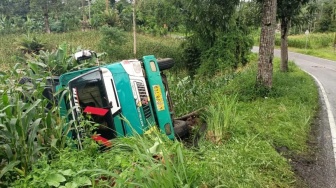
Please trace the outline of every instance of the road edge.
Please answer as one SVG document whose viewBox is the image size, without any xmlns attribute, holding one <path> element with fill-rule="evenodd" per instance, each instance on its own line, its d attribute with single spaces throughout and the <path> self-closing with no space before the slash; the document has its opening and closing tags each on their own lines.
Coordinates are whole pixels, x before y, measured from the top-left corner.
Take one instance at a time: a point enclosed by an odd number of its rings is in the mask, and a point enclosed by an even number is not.
<svg viewBox="0 0 336 188">
<path fill-rule="evenodd" d="M 306 71 L 304 71 L 308 74 L 315 80 L 321 90 L 322 95 L 327 109 L 327 114 L 330 128 L 332 140 L 333 149 L 334 159 L 334 165 L 336 169 L 336 126 L 333 113 L 332 114 L 330 103 L 328 97 L 324 88 L 321 82 L 313 75 Z"/>
</svg>

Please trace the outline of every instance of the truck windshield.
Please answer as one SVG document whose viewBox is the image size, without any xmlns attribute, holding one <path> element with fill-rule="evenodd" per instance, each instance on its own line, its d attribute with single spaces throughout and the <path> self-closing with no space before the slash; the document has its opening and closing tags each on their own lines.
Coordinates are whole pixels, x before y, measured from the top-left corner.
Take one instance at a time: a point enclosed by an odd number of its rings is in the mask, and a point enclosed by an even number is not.
<svg viewBox="0 0 336 188">
<path fill-rule="evenodd" d="M 70 88 L 72 93 L 72 97 L 77 100 L 74 101 L 74 106 L 78 105 L 80 108 L 85 109 L 87 106 L 103 108 L 109 106 L 107 96 L 102 78 L 100 71 L 97 70 L 73 80 L 69 83 Z"/>
<path fill-rule="evenodd" d="M 75 78 L 69 82 L 69 87 L 71 95 L 71 102 L 73 109 L 73 115 L 74 119 L 78 119 L 81 115 L 86 118 L 90 118 L 88 119 L 100 125 L 95 132 L 96 132 L 105 138 L 110 139 L 116 137 L 111 110 L 113 103 L 109 102 L 105 86 L 104 80 L 101 72 L 99 68 L 97 70 L 90 72 L 79 77 Z"/>
</svg>

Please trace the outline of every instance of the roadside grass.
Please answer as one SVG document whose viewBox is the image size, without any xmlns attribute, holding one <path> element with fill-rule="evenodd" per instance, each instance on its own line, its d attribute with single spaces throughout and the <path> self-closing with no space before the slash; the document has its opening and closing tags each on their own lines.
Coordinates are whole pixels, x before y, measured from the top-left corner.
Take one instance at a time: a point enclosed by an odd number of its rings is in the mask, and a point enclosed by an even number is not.
<svg viewBox="0 0 336 188">
<path fill-rule="evenodd" d="M 336 61 L 336 48 L 330 47 L 319 48 L 313 49 L 308 49 L 294 48 L 290 47 L 289 49 L 290 51 L 304 54 L 309 55 L 326 59 Z"/>
<path fill-rule="evenodd" d="M 257 134 L 264 140 L 266 140 L 275 147 L 285 147 L 297 153 L 306 151 L 306 142 L 310 131 L 310 127 L 318 106 L 318 92 L 315 83 L 311 77 L 299 69 L 290 61 L 289 73 L 283 73 L 279 71 L 279 59 L 275 59 L 273 83 L 273 88 L 267 97 L 257 97 L 258 95 L 254 89 L 256 74 L 256 64 L 252 64 L 236 77 L 223 91 L 228 95 L 237 94 L 239 102 L 237 108 L 238 115 L 240 122 L 238 126 L 232 127 L 239 133 L 248 134 Z"/>
<path fill-rule="evenodd" d="M 73 187 L 80 186 L 103 187 L 227 187 L 304 187 L 291 168 L 290 160 L 284 157 L 287 153 L 292 154 L 306 153 L 308 149 L 306 144 L 308 139 L 311 124 L 318 106 L 318 93 L 313 79 L 305 73 L 300 70 L 291 62 L 289 73 L 279 73 L 279 60 L 275 59 L 274 66 L 273 89 L 267 96 L 254 89 L 255 84 L 257 65 L 257 55 L 251 55 L 251 63 L 235 72 L 219 74 L 210 77 L 196 77 L 193 81 L 182 71 L 171 71 L 168 76 L 175 107 L 176 116 L 204 107 L 203 120 L 209 120 L 209 128 L 204 137 L 197 148 L 189 148 L 179 141 L 170 141 L 163 135 L 156 133 L 142 137 L 138 136 L 113 140 L 113 149 L 105 152 L 100 152 L 97 145 L 90 140 L 86 140 L 86 148 L 81 151 L 71 148 L 55 147 L 55 139 L 64 138 L 62 135 L 55 138 L 53 133 L 48 133 L 50 144 L 54 151 L 52 159 L 48 158 L 46 153 L 40 152 L 35 153 L 40 157 L 29 164 L 31 167 L 23 174 L 18 173 L 20 169 L 14 168 L 5 174 L 0 173 L 7 181 L 5 185 L 16 187 Z M 54 108 L 55 120 L 48 121 L 48 132 L 54 130 L 51 124 L 62 125 L 57 119 L 58 109 Z M 15 85 L 9 85 L 3 82 L 0 89 L 6 90 L 10 87 L 17 89 Z M 0 109 L 4 111 L 8 108 L 1 96 L 0 101 Z M 1 116 L 1 123 L 7 125 L 11 122 L 6 116 Z M 13 114 L 13 118 L 19 124 L 24 122 Z M 61 33 L 55 36 L 60 43 L 63 39 Z M 159 146 L 152 152 L 148 150 L 155 145 Z M 287 148 L 282 152 L 277 152 L 277 148 Z M 142 49 L 151 50 L 150 45 Z M 144 40 L 154 40 L 145 36 Z M 39 114 L 35 114 L 34 118 L 38 118 Z M 0 131 L 7 130 L 1 127 Z M 96 37 L 93 33 L 92 40 Z M 197 133 L 197 127 L 193 131 Z M 176 44 L 173 40 L 171 45 Z"/>
<path fill-rule="evenodd" d="M 331 60 L 336 61 L 336 42 L 335 33 L 310 33 L 308 37 L 304 34 L 300 35 L 290 35 L 288 38 L 288 46 L 290 51 L 304 54 L 322 58 Z M 275 42 L 276 48 L 280 48 L 281 43 L 280 40 L 280 35 L 276 33 L 276 40 Z M 257 33 L 256 32 L 254 39 L 254 45 L 259 45 L 259 37 Z"/>
<path fill-rule="evenodd" d="M 283 155 L 303 154 L 308 152 L 307 143 L 310 132 L 310 128 L 318 107 L 318 94 L 316 86 L 312 78 L 295 66 L 293 62 L 289 63 L 289 73 L 283 73 L 279 71 L 279 59 L 275 59 L 274 66 L 273 88 L 269 95 L 262 97 L 255 89 L 256 69 L 256 55 L 252 63 L 233 75 L 217 76 L 210 79 L 200 78 L 190 82 L 188 87 L 180 87 L 181 83 L 185 82 L 188 78 L 175 79 L 175 83 L 171 84 L 173 93 L 181 97 L 173 98 L 179 105 L 175 107 L 176 112 L 185 113 L 191 110 L 190 104 L 178 102 L 180 101 L 189 102 L 194 101 L 194 110 L 203 105 L 207 106 L 204 118 L 209 122 L 210 133 L 217 129 L 225 130 L 220 142 L 208 137 L 205 146 L 208 157 L 218 163 L 217 167 L 206 172 L 209 178 L 203 181 L 215 183 L 209 185 L 222 185 L 226 187 L 302 187 L 300 180 L 296 177 L 290 166 L 290 159 L 285 159 Z M 277 153 L 276 150 L 284 149 L 283 153 Z M 233 107 L 225 104 L 234 103 Z M 199 84 L 207 86 L 198 88 Z M 234 101 L 224 102 L 229 99 Z M 188 96 L 187 99 L 180 96 Z"/>
</svg>

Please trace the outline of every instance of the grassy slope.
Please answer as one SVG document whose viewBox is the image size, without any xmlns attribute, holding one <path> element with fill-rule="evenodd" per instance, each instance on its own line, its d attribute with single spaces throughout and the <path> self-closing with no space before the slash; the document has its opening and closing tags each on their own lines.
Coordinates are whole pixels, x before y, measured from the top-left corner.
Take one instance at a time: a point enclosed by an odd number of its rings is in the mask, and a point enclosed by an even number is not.
<svg viewBox="0 0 336 188">
<path fill-rule="evenodd" d="M 271 94 L 267 97 L 261 98 L 256 96 L 254 89 L 256 74 L 256 65 L 252 64 L 234 79 L 227 87 L 223 88 L 223 93 L 230 95 L 238 93 L 237 114 L 237 123 L 233 126 L 229 127 L 232 136 L 226 144 L 221 148 L 223 156 L 222 161 L 227 169 L 221 172 L 229 176 L 223 175 L 224 180 L 220 182 L 229 187 L 295 187 L 299 185 L 294 183 L 296 180 L 288 161 L 275 151 L 275 148 L 286 147 L 294 153 L 303 153 L 307 152 L 306 144 L 310 130 L 310 126 L 318 104 L 318 94 L 313 80 L 306 74 L 301 71 L 292 63 L 290 65 L 290 73 L 279 73 L 278 60 L 276 60 L 274 70 L 274 88 Z M 217 97 L 213 101 L 221 100 Z M 235 177 L 233 181 L 230 176 Z"/>
<path fill-rule="evenodd" d="M 298 187 L 297 180 L 288 161 L 280 154 L 275 151 L 275 147 L 286 147 L 296 153 L 307 152 L 306 143 L 310 129 L 310 124 L 316 110 L 318 94 L 313 80 L 307 75 L 290 63 L 290 73 L 280 73 L 277 60 L 274 69 L 274 89 L 268 97 L 257 97 L 257 93 L 253 89 L 256 76 L 256 61 L 253 62 L 236 76 L 228 85 L 220 75 L 209 80 L 213 85 L 203 92 L 201 87 L 194 93 L 201 92 L 209 96 L 197 96 L 195 100 L 200 101 L 207 99 L 204 104 L 211 106 L 222 102 L 225 96 L 236 96 L 235 116 L 225 116 L 225 108 L 214 112 L 225 118 L 235 118 L 226 129 L 228 133 L 221 145 L 216 145 L 208 141 L 201 142 L 199 150 L 183 149 L 183 160 L 176 161 L 180 168 L 176 168 L 182 177 L 175 186 L 189 185 L 193 186 L 200 185 L 207 187 L 213 187 L 217 185 L 224 185 L 224 187 Z M 43 177 L 56 172 L 73 168 L 72 170 L 87 169 L 100 169 L 111 170 L 116 160 L 116 156 L 125 157 L 124 151 L 118 154 L 108 152 L 92 158 L 92 150 L 82 152 L 72 151 L 74 157 L 70 157 L 68 152 L 61 153 L 59 159 L 52 162 L 49 167 L 42 159 L 40 164 L 34 167 L 33 173 L 16 186 L 28 185 L 33 182 L 41 186 L 45 181 Z M 45 42 L 56 45 L 66 40 L 70 45 L 93 49 L 97 46 L 97 33 L 89 32 L 84 35 L 80 33 L 49 35 L 41 36 Z M 119 164 L 118 168 L 124 168 L 122 173 L 128 181 L 137 180 L 148 186 L 153 179 L 146 181 L 143 177 L 139 180 L 135 176 L 145 172 L 148 167 L 140 168 Z M 15 48 L 12 44 L 14 39 L 8 36 L 0 48 L 1 58 L 1 69 L 16 62 L 8 63 L 7 58 L 11 56 Z M 168 171 L 167 165 L 155 178 L 174 176 L 175 170 Z M 179 149 L 167 152 L 180 156 Z M 154 167 L 157 164 L 150 164 L 154 166 L 150 169 L 156 172 L 160 167 Z M 205 85 L 200 78 L 195 84 L 200 85 Z M 129 159 L 137 158 L 138 154 L 132 154 Z M 172 85 L 177 85 L 180 79 L 176 79 Z M 126 160 L 125 164 L 133 165 L 135 164 Z M 178 102 L 184 99 L 180 97 L 174 100 Z M 177 92 L 183 93 L 185 91 L 179 90 Z M 40 177 L 39 181 L 33 178 Z M 110 160 L 112 155 L 115 160 Z M 190 96 L 185 94 L 184 98 Z M 67 161 L 71 161 L 72 166 Z M 48 167 L 49 171 L 44 171 Z"/>
<path fill-rule="evenodd" d="M 67 43 L 71 49 L 89 49 L 98 52 L 103 52 L 99 44 L 102 37 L 101 32 L 97 31 L 90 31 L 84 32 L 78 31 L 78 32 L 47 34 L 31 34 L 30 37 L 36 36 L 38 40 L 45 44 L 45 50 L 52 51 L 58 48 L 58 44 Z M 177 46 L 181 43 L 179 39 L 170 39 L 166 37 L 154 37 L 142 35 L 137 35 L 137 59 L 145 55 L 153 54 L 161 58 L 166 58 L 164 57 L 175 55 L 175 59 L 181 56 Z M 18 49 L 19 43 L 22 39 L 27 37 L 27 35 L 8 35 L 0 36 L 0 70 L 8 70 L 18 62 L 19 62 L 17 57 L 22 55 Z M 114 62 L 121 59 L 129 58 L 133 58 L 133 39 L 131 33 L 126 34 L 127 41 L 123 44 L 116 47 L 117 51 L 106 51 L 108 57 L 113 58 L 108 60 L 108 62 Z M 117 54 L 123 52 L 125 54 Z"/>
</svg>

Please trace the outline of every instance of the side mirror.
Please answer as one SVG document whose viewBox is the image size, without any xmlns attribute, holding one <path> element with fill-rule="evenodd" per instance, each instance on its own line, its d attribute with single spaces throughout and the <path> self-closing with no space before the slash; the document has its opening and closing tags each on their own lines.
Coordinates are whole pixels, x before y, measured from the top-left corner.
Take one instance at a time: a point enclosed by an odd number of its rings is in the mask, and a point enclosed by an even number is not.
<svg viewBox="0 0 336 188">
<path fill-rule="evenodd" d="M 74 55 L 75 59 L 78 61 L 80 61 L 92 58 L 93 54 L 97 59 L 97 55 L 94 51 L 86 50 L 81 50 L 83 51 L 76 52 Z"/>
</svg>

